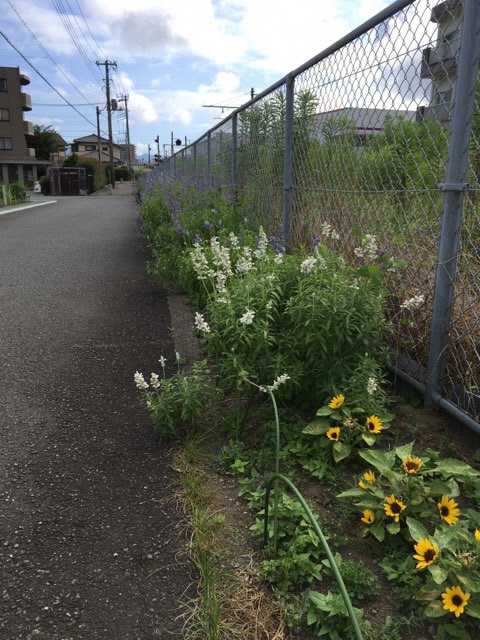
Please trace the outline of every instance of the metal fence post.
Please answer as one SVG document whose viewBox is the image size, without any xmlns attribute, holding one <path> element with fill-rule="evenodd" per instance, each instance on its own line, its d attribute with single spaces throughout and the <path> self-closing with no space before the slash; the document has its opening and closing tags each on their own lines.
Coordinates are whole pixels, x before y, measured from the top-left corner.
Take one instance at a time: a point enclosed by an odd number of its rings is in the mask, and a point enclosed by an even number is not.
<svg viewBox="0 0 480 640">
<path fill-rule="evenodd" d="M 238 144 L 237 139 L 237 132 L 238 128 L 237 126 L 238 122 L 237 117 L 237 111 L 232 116 L 232 142 L 231 155 L 231 185 L 234 190 L 237 186 L 237 148 Z"/>
<path fill-rule="evenodd" d="M 295 78 L 291 74 L 286 77 L 286 99 L 285 122 L 284 159 L 283 192 L 283 206 L 281 235 L 286 251 L 288 252 L 290 240 L 291 206 L 292 170 L 293 144 L 294 97 L 295 85 Z"/>
<path fill-rule="evenodd" d="M 193 145 L 193 174 L 195 182 L 197 183 L 197 177 L 198 179 L 197 172 L 197 144 L 196 141 Z"/>
<path fill-rule="evenodd" d="M 209 131 L 207 135 L 207 174 L 209 183 L 211 182 L 212 174 L 211 152 L 211 132 Z"/>
<path fill-rule="evenodd" d="M 446 369 L 449 344 L 449 331 L 451 323 L 457 256 L 462 224 L 464 196 L 467 186 L 465 182 L 468 163 L 468 154 L 473 112 L 475 105 L 475 94 L 480 52 L 480 3 L 476 0 L 464 0 L 464 12 L 461 36 L 461 44 L 458 61 L 453 114 L 448 157 L 444 184 L 440 186 L 444 193 L 442 217 L 433 303 L 426 390 L 425 391 L 425 406 L 431 408 L 440 401 Z"/>
</svg>

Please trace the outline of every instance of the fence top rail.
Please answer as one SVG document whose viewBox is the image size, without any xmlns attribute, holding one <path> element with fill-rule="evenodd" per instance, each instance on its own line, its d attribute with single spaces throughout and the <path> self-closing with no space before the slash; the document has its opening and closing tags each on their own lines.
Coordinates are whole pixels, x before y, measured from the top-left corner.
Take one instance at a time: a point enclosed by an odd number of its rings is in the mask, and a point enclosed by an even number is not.
<svg viewBox="0 0 480 640">
<path fill-rule="evenodd" d="M 408 6 L 414 4 L 415 0 L 395 0 L 394 2 L 325 49 L 318 54 L 287 74 L 251 99 L 230 113 L 226 117 L 203 134 L 184 149 L 188 149 L 193 147 L 209 135 L 229 122 L 234 116 L 248 108 L 264 98 L 282 86 L 287 84 L 305 71 L 326 58 L 352 42 Z M 174 156 L 181 152 L 177 151 Z"/>
</svg>

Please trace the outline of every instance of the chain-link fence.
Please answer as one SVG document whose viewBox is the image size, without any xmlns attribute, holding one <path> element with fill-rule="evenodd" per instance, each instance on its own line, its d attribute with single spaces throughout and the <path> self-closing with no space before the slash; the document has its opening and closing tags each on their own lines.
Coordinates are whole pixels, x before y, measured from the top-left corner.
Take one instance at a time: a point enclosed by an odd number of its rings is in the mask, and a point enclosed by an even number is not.
<svg viewBox="0 0 480 640">
<path fill-rule="evenodd" d="M 383 251 L 404 261 L 405 266 L 386 275 L 390 293 L 387 310 L 393 327 L 390 339 L 396 373 L 424 394 L 428 405 L 440 406 L 480 432 L 480 284 L 480 83 L 477 76 L 480 50 L 480 3 L 476 0 L 398 0 L 378 15 L 247 103 L 194 143 L 163 163 L 160 170 L 206 178 L 238 189 L 246 215 L 253 214 L 274 235 L 280 234 L 287 247 L 308 247 L 320 238 L 364 265 Z"/>
</svg>

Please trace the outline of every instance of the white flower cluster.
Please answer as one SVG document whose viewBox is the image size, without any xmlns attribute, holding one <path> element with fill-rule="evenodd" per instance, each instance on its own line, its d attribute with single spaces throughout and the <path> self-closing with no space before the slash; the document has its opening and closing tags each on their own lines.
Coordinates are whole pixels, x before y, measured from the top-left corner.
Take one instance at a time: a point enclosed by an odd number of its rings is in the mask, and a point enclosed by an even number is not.
<svg viewBox="0 0 480 640">
<path fill-rule="evenodd" d="M 245 312 L 240 319 L 240 323 L 244 324 L 245 325 L 251 325 L 255 316 L 255 312 L 254 311 L 247 308 Z"/>
<path fill-rule="evenodd" d="M 281 374 L 281 375 L 277 377 L 274 381 L 272 385 L 262 386 L 261 385 L 260 390 L 266 393 L 270 390 L 270 391 L 274 391 L 278 389 L 279 386 L 287 382 L 290 378 L 291 377 L 286 374 Z"/>
<path fill-rule="evenodd" d="M 310 256 L 303 261 L 300 265 L 300 271 L 303 273 L 310 273 L 313 269 L 316 266 L 322 269 L 326 267 L 325 259 L 318 252 L 316 247 L 315 252 L 316 256 Z"/>
<path fill-rule="evenodd" d="M 259 260 L 265 260 L 267 256 L 268 239 L 264 231 L 262 226 L 260 226 L 259 231 L 258 243 L 257 248 L 254 252 L 255 257 Z"/>
<path fill-rule="evenodd" d="M 190 255 L 192 263 L 193 268 L 199 280 L 204 280 L 208 277 L 210 270 L 207 259 L 200 244 L 195 244 L 194 248 Z"/>
<path fill-rule="evenodd" d="M 205 333 L 209 333 L 211 331 L 210 327 L 206 321 L 205 320 L 202 314 L 196 312 L 195 317 L 195 325 L 196 329 Z"/>
<path fill-rule="evenodd" d="M 158 375 L 157 374 L 152 372 L 151 375 L 150 382 L 150 386 L 151 384 L 152 388 L 157 389 L 161 386 L 161 383 Z"/>
<path fill-rule="evenodd" d="M 239 240 L 237 236 L 236 236 L 234 232 L 230 232 L 229 236 L 229 240 L 231 247 L 237 247 L 239 244 Z"/>
<path fill-rule="evenodd" d="M 303 273 L 310 273 L 313 269 L 316 263 L 316 258 L 312 256 L 310 256 L 301 263 L 300 267 L 300 271 Z"/>
<path fill-rule="evenodd" d="M 372 395 L 376 392 L 378 388 L 378 384 L 376 379 L 373 377 L 369 377 L 367 384 L 367 391 L 368 395 Z"/>
<path fill-rule="evenodd" d="M 136 371 L 134 375 L 134 380 L 136 385 L 138 389 L 143 390 L 145 390 L 149 388 L 148 384 L 145 380 L 142 373 Z"/>
<path fill-rule="evenodd" d="M 362 239 L 361 245 L 355 248 L 354 251 L 355 256 L 359 258 L 367 258 L 371 260 L 375 259 L 377 256 L 378 246 L 376 236 L 370 234 L 366 234 Z"/>
<path fill-rule="evenodd" d="M 237 261 L 236 270 L 237 274 L 243 274 L 248 272 L 252 270 L 254 266 L 252 258 L 252 251 L 250 247 L 244 246 L 242 254 Z"/>
<path fill-rule="evenodd" d="M 330 224 L 324 222 L 324 223 L 321 224 L 320 231 L 321 235 L 327 238 L 329 238 L 333 240 L 338 240 L 340 237 L 338 233 L 332 228 Z"/>
<path fill-rule="evenodd" d="M 161 365 L 162 369 L 164 368 L 167 361 L 165 357 L 162 354 L 159 359 L 159 361 Z"/>
<path fill-rule="evenodd" d="M 213 259 L 214 264 L 218 267 L 224 272 L 227 277 L 233 275 L 230 257 L 230 253 L 229 248 L 221 245 L 216 237 L 213 237 L 210 242 Z"/>
<path fill-rule="evenodd" d="M 425 297 L 422 293 L 421 295 L 416 295 L 411 298 L 404 301 L 400 306 L 401 309 L 410 310 L 410 311 L 414 310 L 418 308 L 425 302 Z"/>
</svg>

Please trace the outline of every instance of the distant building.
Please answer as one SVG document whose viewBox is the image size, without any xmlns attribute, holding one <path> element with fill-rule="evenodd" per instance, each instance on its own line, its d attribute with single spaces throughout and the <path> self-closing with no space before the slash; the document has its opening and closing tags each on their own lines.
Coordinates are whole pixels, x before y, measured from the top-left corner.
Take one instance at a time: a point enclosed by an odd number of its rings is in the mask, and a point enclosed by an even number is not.
<svg viewBox="0 0 480 640">
<path fill-rule="evenodd" d="M 66 149 L 68 144 L 57 132 L 53 132 L 54 139 L 55 143 L 55 149 L 50 155 L 50 159 L 53 167 L 61 167 L 66 157 Z"/>
<path fill-rule="evenodd" d="M 369 138 L 382 132 L 387 119 L 400 119 L 412 121 L 416 119 L 416 112 L 404 110 L 391 110 L 371 108 L 355 107 L 346 107 L 317 114 L 318 132 L 317 136 L 322 142 L 326 139 L 328 135 L 339 136 L 347 133 L 354 138 L 354 142 L 359 146 L 366 144 Z"/>
<path fill-rule="evenodd" d="M 96 159 L 106 164 L 110 162 L 109 142 L 108 139 L 102 137 L 98 138 L 96 134 L 82 137 L 74 140 L 71 146 L 71 151 L 80 157 Z M 122 165 L 121 150 L 121 145 L 113 143 L 113 157 L 114 165 Z M 100 148 L 100 159 L 99 156 L 99 146 Z"/>
<path fill-rule="evenodd" d="M 121 159 L 123 164 L 126 165 L 128 164 L 128 151 L 130 148 L 130 164 L 135 164 L 136 158 L 136 147 L 132 144 L 129 145 L 125 144 L 120 145 L 121 153 Z"/>
<path fill-rule="evenodd" d="M 27 146 L 25 135 L 33 135 L 33 123 L 23 120 L 23 112 L 32 110 L 32 104 L 30 94 L 22 92 L 21 87 L 30 84 L 30 79 L 26 74 L 20 73 L 19 68 L 0 67 L 0 180 L 5 184 L 10 184 L 17 181 L 22 181 L 32 189 L 37 177 L 37 167 L 46 163 L 35 158 L 35 150 Z"/>
<path fill-rule="evenodd" d="M 422 78 L 432 79 L 432 87 L 429 107 L 420 107 L 420 113 L 423 118 L 439 120 L 447 125 L 450 121 L 454 97 L 457 72 L 457 62 L 461 37 L 461 26 L 463 15 L 463 0 L 446 0 L 433 8 L 430 20 L 438 25 L 436 46 L 424 49 L 420 74 Z"/>
</svg>

